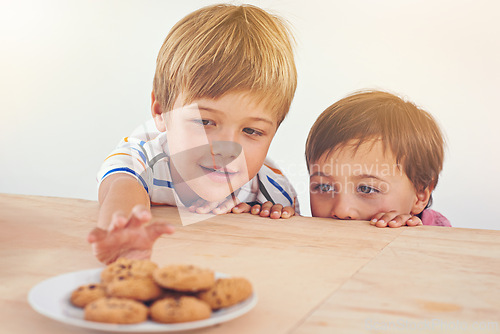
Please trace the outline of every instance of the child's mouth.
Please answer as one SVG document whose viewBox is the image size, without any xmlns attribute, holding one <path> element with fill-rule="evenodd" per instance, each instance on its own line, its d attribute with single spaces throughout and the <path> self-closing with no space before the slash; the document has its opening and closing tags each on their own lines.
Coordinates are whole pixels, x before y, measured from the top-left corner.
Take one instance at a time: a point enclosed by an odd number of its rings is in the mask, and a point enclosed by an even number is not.
<svg viewBox="0 0 500 334">
<path fill-rule="evenodd" d="M 208 167 L 200 165 L 200 166 L 203 171 L 212 181 L 220 183 L 227 183 L 233 177 L 239 173 L 232 170 L 228 170 L 228 169 L 223 167 L 221 168 L 216 168 Z"/>
</svg>

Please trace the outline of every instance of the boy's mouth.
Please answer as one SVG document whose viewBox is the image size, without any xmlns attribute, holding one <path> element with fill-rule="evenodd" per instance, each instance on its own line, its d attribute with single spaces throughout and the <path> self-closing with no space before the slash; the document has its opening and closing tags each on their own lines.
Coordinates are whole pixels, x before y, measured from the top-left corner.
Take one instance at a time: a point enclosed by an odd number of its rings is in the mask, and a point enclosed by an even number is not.
<svg viewBox="0 0 500 334">
<path fill-rule="evenodd" d="M 212 181 L 220 183 L 227 183 L 229 179 L 233 177 L 238 174 L 238 172 L 222 167 L 218 168 L 208 167 L 201 165 L 199 165 L 202 170 Z"/>
</svg>

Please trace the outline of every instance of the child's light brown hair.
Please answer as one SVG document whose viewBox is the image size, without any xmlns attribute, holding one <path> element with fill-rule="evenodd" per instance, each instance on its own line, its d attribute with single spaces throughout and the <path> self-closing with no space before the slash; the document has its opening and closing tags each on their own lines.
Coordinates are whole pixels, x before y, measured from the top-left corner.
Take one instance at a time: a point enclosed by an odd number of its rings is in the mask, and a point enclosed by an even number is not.
<svg viewBox="0 0 500 334">
<path fill-rule="evenodd" d="M 444 152 L 444 140 L 440 129 L 433 117 L 427 112 L 421 109 L 411 102 L 406 101 L 390 93 L 379 91 L 362 91 L 349 96 L 335 103 L 326 109 L 318 118 L 311 129 L 306 144 L 306 159 L 308 168 L 326 154 L 338 149 L 342 149 L 349 141 L 355 140 L 357 147 L 363 143 L 375 139 L 380 139 L 385 151 L 388 147 L 394 156 L 398 165 L 402 166 L 405 173 L 418 192 L 429 187 L 431 191 L 435 188 L 438 178 L 443 166 Z"/>
<path fill-rule="evenodd" d="M 229 92 L 240 91 L 249 91 L 275 113 L 280 124 L 287 114 L 294 95 L 297 83 L 297 76 L 292 48 L 293 38 L 287 24 L 281 19 L 257 7 L 250 5 L 241 5 L 219 4 L 202 8 L 188 15 L 177 23 L 170 31 L 159 52 L 153 87 L 155 98 L 165 112 L 171 110 L 177 97 L 183 92 L 187 104 L 198 98 L 217 98 Z"/>
</svg>

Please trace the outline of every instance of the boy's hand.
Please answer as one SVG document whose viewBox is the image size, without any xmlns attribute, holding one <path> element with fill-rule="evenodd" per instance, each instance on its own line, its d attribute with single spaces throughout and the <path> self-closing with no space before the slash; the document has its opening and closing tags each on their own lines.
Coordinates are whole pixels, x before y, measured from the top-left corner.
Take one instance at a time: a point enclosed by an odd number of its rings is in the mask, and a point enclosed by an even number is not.
<svg viewBox="0 0 500 334">
<path fill-rule="evenodd" d="M 205 214 L 212 213 L 218 215 L 228 213 L 241 202 L 236 198 L 230 197 L 220 202 L 209 202 L 203 199 L 199 199 L 192 204 L 188 209 L 191 212 L 195 212 L 201 214 Z"/>
<path fill-rule="evenodd" d="M 268 201 L 261 205 L 259 203 L 252 206 L 246 203 L 241 203 L 234 207 L 232 210 L 233 213 L 244 213 L 249 212 L 254 215 L 259 215 L 262 217 L 269 217 L 273 219 L 277 219 L 282 218 L 286 219 L 289 218 L 295 214 L 295 211 L 293 207 L 284 207 L 280 204 L 273 205 L 273 202 Z"/>
<path fill-rule="evenodd" d="M 147 224 L 152 218 L 151 214 L 143 205 L 136 205 L 132 210 L 130 217 L 126 218 L 122 213 L 117 212 L 112 216 L 112 220 L 107 230 L 96 228 L 91 231 L 87 238 L 88 242 L 92 244 L 93 251 L 98 260 L 106 264 L 110 263 L 121 257 L 125 257 L 133 259 L 149 259 L 151 255 L 153 244 L 160 235 L 165 234 L 171 234 L 175 231 L 173 227 L 163 222 L 158 222 Z"/>
<path fill-rule="evenodd" d="M 408 226 L 417 226 L 422 225 L 422 221 L 416 216 L 408 214 L 399 214 L 395 211 L 391 211 L 386 213 L 379 213 L 374 216 L 370 221 L 370 225 L 374 225 L 377 227 L 388 227 L 395 228 L 400 227 L 405 225 Z"/>
<path fill-rule="evenodd" d="M 221 202 L 208 202 L 202 199 L 200 199 L 195 202 L 189 207 L 189 211 L 204 214 L 211 213 L 219 215 L 219 214 L 232 213 L 250 213 L 255 215 L 259 215 L 262 217 L 269 217 L 273 219 L 285 218 L 289 218 L 295 214 L 295 211 L 293 207 L 284 207 L 279 204 L 274 205 L 269 201 L 261 205 L 259 203 L 252 206 L 246 203 L 242 203 L 236 198 L 229 198 Z"/>
</svg>

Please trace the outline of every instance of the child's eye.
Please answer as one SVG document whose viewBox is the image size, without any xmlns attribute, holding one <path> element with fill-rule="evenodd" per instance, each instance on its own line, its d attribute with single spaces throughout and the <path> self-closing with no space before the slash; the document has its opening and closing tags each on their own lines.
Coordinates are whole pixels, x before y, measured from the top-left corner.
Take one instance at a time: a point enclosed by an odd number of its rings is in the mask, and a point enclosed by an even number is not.
<svg viewBox="0 0 500 334">
<path fill-rule="evenodd" d="M 263 134 L 263 133 L 257 130 L 250 128 L 244 128 L 243 131 L 244 132 L 250 135 L 255 136 L 262 136 Z"/>
<path fill-rule="evenodd" d="M 334 186 L 329 184 L 318 184 L 313 187 L 314 192 L 315 191 L 321 193 L 331 192 L 334 191 Z"/>
<path fill-rule="evenodd" d="M 197 124 L 200 125 L 206 126 L 211 125 L 215 125 L 215 122 L 211 121 L 212 120 L 200 119 L 193 119 L 192 121 Z"/>
<path fill-rule="evenodd" d="M 359 192 L 365 194 L 379 193 L 380 191 L 377 189 L 373 187 L 365 185 L 359 185 L 357 189 L 358 191 Z"/>
</svg>

